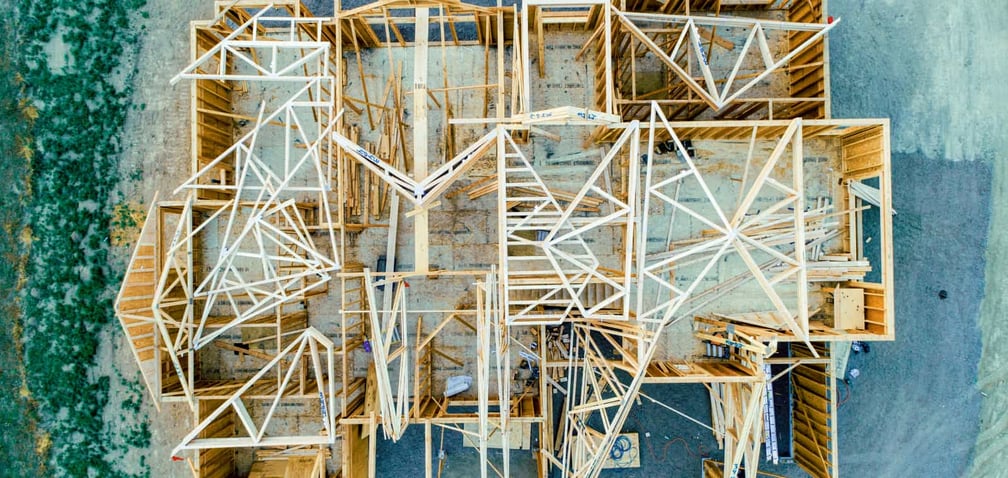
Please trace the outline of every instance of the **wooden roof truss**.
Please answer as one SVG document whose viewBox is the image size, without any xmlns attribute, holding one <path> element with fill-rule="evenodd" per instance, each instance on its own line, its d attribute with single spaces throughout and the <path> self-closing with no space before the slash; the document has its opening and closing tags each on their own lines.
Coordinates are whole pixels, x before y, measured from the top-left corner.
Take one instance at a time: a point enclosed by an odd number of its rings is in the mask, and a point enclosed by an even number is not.
<svg viewBox="0 0 1008 478">
<path fill-rule="evenodd" d="M 710 17 L 623 12 L 613 8 L 612 12 L 622 28 L 629 32 L 648 50 L 671 69 L 685 84 L 714 110 L 720 110 L 758 84 L 822 38 L 838 21 L 826 24 L 812 23 L 782 22 L 758 19 L 725 17 Z M 713 71 L 708 60 L 710 44 L 704 41 L 702 33 L 719 28 L 739 29 L 747 33 L 745 42 L 739 51 L 730 71 L 715 76 L 717 72 Z M 768 35 L 779 32 L 813 32 L 805 41 L 788 49 L 785 54 L 776 58 L 769 45 Z M 739 72 L 750 53 L 758 53 L 762 68 L 756 75 L 743 78 L 739 76 Z M 660 32 L 671 29 L 679 32 L 676 41 L 670 45 L 655 40 L 647 31 L 654 31 L 656 26 Z M 693 65 L 700 70 L 700 78 L 695 78 L 688 65 Z"/>
<path fill-rule="evenodd" d="M 308 445 L 329 445 L 334 443 L 337 435 L 336 428 L 337 415 L 334 364 L 334 343 L 314 328 L 308 328 L 256 374 L 196 426 L 173 450 L 173 456 L 179 456 L 180 451 L 214 448 Z M 292 400 L 314 401 L 319 404 L 319 431 L 313 434 L 301 433 L 303 427 L 293 434 L 271 428 L 272 420 L 281 403 Z M 240 421 L 239 435 L 233 437 L 213 438 L 201 438 L 201 433 L 208 428 L 222 415 L 231 410 L 235 412 Z M 263 381 L 275 380 L 276 382 L 267 412 L 262 416 L 255 410 L 251 411 L 244 395 Z M 276 377 L 270 377 L 276 370 L 282 372 Z"/>
<path fill-rule="evenodd" d="M 633 242 L 638 164 L 632 160 L 629 175 L 630 190 L 628 199 L 614 197 L 605 183 L 606 175 L 617 156 L 637 157 L 640 133 L 638 124 L 633 122 L 603 157 L 577 194 L 562 205 L 506 130 L 500 126 L 497 143 L 498 165 L 498 228 L 503 298 L 502 303 L 509 324 L 556 324 L 573 316 L 610 318 L 624 320 L 628 319 L 632 246 L 626 248 L 619 269 L 606 269 L 601 263 L 585 238 L 597 229 L 623 226 L 625 245 Z M 592 283 L 606 285 L 609 292 L 589 304 L 584 298 Z M 588 197 L 596 198 L 601 205 L 596 215 L 578 214 Z M 516 254 L 509 246 L 530 246 L 533 254 Z"/>
<path fill-rule="evenodd" d="M 623 12 L 608 0 L 527 0 L 519 9 L 477 7 L 458 1 L 385 0 L 323 18 L 304 17 L 299 1 L 218 3 L 218 17 L 202 26 L 216 41 L 173 78 L 213 84 L 282 83 L 287 97 L 259 104 L 256 116 L 232 114 L 230 100 L 209 114 L 244 120 L 242 134 L 214 158 L 198 157 L 191 176 L 176 189 L 184 199 L 153 204 L 117 299 L 116 312 L 151 394 L 160 399 L 165 366 L 179 379 L 182 397 L 197 414 L 197 425 L 173 451 L 272 446 L 327 446 L 335 443 L 338 424 L 366 425 L 370 431 L 370 471 L 374 473 L 374 437 L 379 421 L 386 437 L 399 441 L 411 423 L 425 422 L 427 476 L 431 476 L 431 425 L 460 432 L 479 451 L 479 475 L 511 476 L 507 445 L 497 466 L 488 450 L 495 433 L 508 437 L 515 424 L 540 423 L 540 472 L 583 478 L 598 477 L 644 383 L 703 383 L 710 392 L 712 415 L 710 429 L 724 451 L 722 474 L 756 476 L 769 378 L 764 368 L 779 336 L 805 343 L 810 360 L 822 365 L 809 324 L 809 283 L 864 278 L 855 238 L 859 199 L 888 206 L 887 125 L 802 120 L 671 123 L 660 101 L 651 101 L 648 119 L 625 121 L 620 116 L 612 62 L 625 52 L 611 45 L 615 34 L 629 35 L 688 87 L 689 102 L 699 96 L 713 111 L 723 110 L 818 42 L 837 24 Z M 498 259 L 489 271 L 435 271 L 416 263 L 416 272 L 394 272 L 399 198 L 412 203 L 417 256 L 427 253 L 427 211 L 482 158 L 496 160 L 496 177 L 473 183 L 496 194 Z M 475 22 L 487 65 L 482 85 L 449 86 L 446 59 L 443 89 L 415 81 L 411 114 L 420 139 L 410 174 L 402 87 L 389 51 L 389 81 L 380 104 L 369 98 L 360 47 L 416 46 L 416 63 L 426 65 L 431 21 L 441 24 L 440 46 L 461 45 L 454 22 Z M 606 59 L 594 76 L 606 97 L 589 108 L 566 106 L 532 109 L 532 57 L 544 76 L 544 24 L 584 24 Z M 256 353 L 266 364 L 249 379 L 221 385 L 212 405 L 197 390 L 198 351 L 246 327 L 264 323 L 276 313 L 276 350 Z M 389 227 L 386 271 L 340 265 L 347 228 L 342 204 L 354 182 L 370 173 L 383 182 L 366 188 L 393 192 L 389 224 L 371 224 L 366 216 L 383 216 L 384 206 L 364 211 L 361 227 Z M 555 126 L 588 126 L 608 143 L 575 191 L 560 191 L 537 166 L 525 141 Z M 850 210 L 836 213 L 828 202 L 805 203 L 804 136 L 843 135 L 845 168 L 886 179 L 877 191 L 848 181 Z M 456 319 L 475 334 L 475 401 L 442 399 L 431 391 L 432 355 L 463 365 L 436 347 L 433 339 Z M 474 277 L 475 309 L 446 311 L 428 334 L 418 311 L 407 310 L 410 277 L 433 278 L 451 275 Z M 342 346 L 303 321 L 282 331 L 281 310 L 325 289 L 333 277 L 342 278 Z M 737 195 L 718 190 L 686 140 L 714 139 L 748 143 Z M 454 143 L 453 124 L 481 125 L 477 139 L 459 153 L 446 147 L 445 162 L 426 172 L 427 99 L 444 109 L 445 140 Z M 679 363 L 654 360 L 665 331 L 683 319 L 693 321 L 695 339 L 729 350 L 726 355 Z M 543 368 L 537 391 L 542 412 L 513 397 L 511 354 L 515 352 Z M 707 64 L 715 29 L 744 32 L 745 40 L 728 72 Z M 495 118 L 453 118 L 447 91 L 482 90 L 484 117 L 495 92 Z M 283 430 L 274 419 L 282 403 L 304 401 L 320 417 L 302 430 Z M 374 367 L 363 402 L 348 397 L 366 380 L 352 375 L 350 350 L 367 347 Z M 352 45 L 364 100 L 343 97 L 343 48 Z M 345 106 L 383 136 L 378 147 L 364 147 L 340 109 Z M 824 242 L 851 234 L 848 262 L 818 265 Z M 711 310 L 719 299 L 744 291 L 762 310 Z M 551 327 L 568 335 L 565 349 L 548 359 L 546 331 Z M 555 442 L 550 390 L 565 394 Z M 342 400 L 356 403 L 353 414 L 345 415 L 337 395 L 336 356 L 341 357 Z M 539 335 L 540 350 L 515 339 L 515 333 L 528 325 Z M 208 436 L 207 431 L 236 416 L 235 436 Z M 615 254 L 597 252 L 594 234 L 614 236 Z M 713 269 L 730 260 L 732 275 L 708 286 Z M 782 50 L 771 48 L 773 35 L 802 32 Z M 510 76 L 504 66 L 507 27 L 513 40 Z M 420 39 L 409 43 L 399 26 L 417 24 Z M 416 343 L 409 343 L 408 323 L 416 319 Z M 510 82 L 510 114 L 505 114 L 505 83 Z M 494 46 L 497 82 L 489 81 Z M 612 188 L 612 175 L 619 175 L 624 188 Z M 744 75 L 756 57 L 759 72 Z M 261 399 L 270 405 L 264 410 L 249 405 Z M 358 338 L 347 339 L 347 319 Z M 661 227 L 665 240 L 649 240 Z M 209 414 L 198 413 L 201 406 L 216 406 Z M 376 125 L 371 108 L 382 111 Z"/>
<path fill-rule="evenodd" d="M 323 25 L 332 21 L 328 18 L 310 17 L 277 16 L 273 4 L 269 4 L 218 41 L 215 46 L 188 65 L 170 81 L 172 85 L 183 79 L 248 80 L 254 81 L 265 80 L 303 82 L 328 74 L 331 42 L 323 41 Z"/>
<path fill-rule="evenodd" d="M 708 226 L 710 234 L 687 238 L 687 245 L 657 254 L 648 254 L 646 241 L 642 243 L 638 255 L 638 320 L 658 324 L 665 324 L 688 316 L 677 314 L 694 292 L 701 293 L 700 285 L 717 262 L 730 254 L 736 254 L 742 260 L 781 318 L 795 335 L 808 340 L 808 320 L 805 252 L 806 248 L 802 168 L 803 164 L 801 119 L 792 120 L 752 180 L 748 180 L 750 162 L 759 165 L 759 158 L 754 158 L 758 126 L 753 126 L 743 186 L 733 211 L 726 209 L 714 195 L 687 149 L 680 140 L 660 109 L 654 104 L 649 132 L 649 158 L 655 158 L 656 136 L 662 132 L 674 142 L 676 156 L 683 168 L 669 177 L 662 176 L 652 161 L 647 167 L 643 197 L 641 231 L 648 231 L 649 213 L 652 203 L 663 204 Z M 678 201 L 678 190 L 687 180 L 700 187 L 706 198 L 705 209 Z M 664 276 L 674 269 L 697 263 L 705 265 L 687 287 L 677 286 L 673 276 Z M 786 166 L 791 176 L 791 184 L 784 184 L 771 176 L 790 148 L 790 163 Z M 782 284 L 793 285 L 792 294 L 796 305 L 789 306 L 782 298 L 779 289 Z M 757 198 L 771 192 L 773 199 L 769 206 L 754 209 Z M 753 250 L 774 259 L 768 263 L 757 263 L 753 256 Z M 645 303 L 645 297 L 663 297 L 653 305 Z M 774 215 L 789 208 L 793 212 L 783 217 Z M 776 267 L 774 275 L 767 277 L 771 266 Z"/>
<path fill-rule="evenodd" d="M 364 285 L 370 307 L 367 315 L 370 323 L 370 337 L 375 366 L 377 391 L 381 422 L 385 435 L 394 440 L 398 440 L 409 424 L 411 383 L 410 371 L 412 362 L 410 356 L 410 347 L 407 340 L 407 322 L 406 297 L 408 285 L 402 277 L 392 277 L 376 281 L 369 270 L 364 270 L 365 281 Z M 386 297 L 391 296 L 390 309 L 382 310 L 381 302 L 377 301 L 377 286 L 383 286 Z M 398 376 L 394 384 L 389 374 L 390 369 L 398 368 Z"/>
</svg>

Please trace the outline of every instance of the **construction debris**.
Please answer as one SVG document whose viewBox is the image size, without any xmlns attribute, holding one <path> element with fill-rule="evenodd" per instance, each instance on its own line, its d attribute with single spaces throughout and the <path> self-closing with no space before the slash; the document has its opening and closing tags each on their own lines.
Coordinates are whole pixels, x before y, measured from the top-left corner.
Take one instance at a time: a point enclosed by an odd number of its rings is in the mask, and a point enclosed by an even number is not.
<svg viewBox="0 0 1008 478">
<path fill-rule="evenodd" d="M 539 476 L 594 477 L 610 466 L 642 466 L 636 431 L 623 429 L 644 384 L 704 383 L 710 395 L 710 419 L 686 418 L 714 434 L 722 459 L 701 464 L 710 477 L 756 476 L 764 442 L 773 461 L 779 457 L 772 383 L 783 378 L 791 391 L 790 448 L 796 463 L 814 477 L 837 477 L 836 381 L 830 344 L 894 340 L 889 124 L 886 119 L 832 119 L 829 102 L 827 33 L 836 26 L 820 0 L 790 2 L 526 0 L 519 6 L 482 7 L 457 1 L 383 0 L 317 18 L 297 0 L 216 2 L 216 18 L 192 23 L 192 62 L 171 80 L 190 87 L 193 146 L 189 179 L 150 209 L 116 303 L 116 311 L 155 403 L 185 403 L 196 424 L 173 451 L 198 476 L 375 476 L 377 434 L 399 441 L 411 425 L 423 426 L 425 468 L 402 473 L 440 477 L 446 456 L 435 461 L 432 439 L 458 433 L 479 455 L 479 476 L 512 476 L 511 453 L 533 453 Z M 687 325 L 693 348 L 670 349 L 668 339 Z M 234 451 L 255 448 L 253 468 L 239 470 Z M 865 220 L 875 220 L 876 242 L 867 243 Z"/>
</svg>

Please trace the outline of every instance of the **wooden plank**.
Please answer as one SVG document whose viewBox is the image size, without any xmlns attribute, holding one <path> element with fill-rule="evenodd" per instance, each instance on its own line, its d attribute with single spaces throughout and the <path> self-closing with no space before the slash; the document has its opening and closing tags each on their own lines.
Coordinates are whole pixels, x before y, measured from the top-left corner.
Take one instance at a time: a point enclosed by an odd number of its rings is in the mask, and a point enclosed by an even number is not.
<svg viewBox="0 0 1008 478">
<path fill-rule="evenodd" d="M 424 458 L 425 474 L 425 478 L 432 478 L 433 475 L 432 470 L 432 433 L 431 424 L 429 421 L 424 423 L 425 437 L 425 453 Z"/>
<path fill-rule="evenodd" d="M 414 59 L 413 106 L 413 157 L 414 181 L 420 182 L 426 178 L 428 173 L 428 131 L 427 78 L 428 56 L 429 12 L 428 8 L 416 8 Z M 414 271 L 427 272 L 429 268 L 429 233 L 428 210 L 423 210 L 414 217 Z"/>
</svg>

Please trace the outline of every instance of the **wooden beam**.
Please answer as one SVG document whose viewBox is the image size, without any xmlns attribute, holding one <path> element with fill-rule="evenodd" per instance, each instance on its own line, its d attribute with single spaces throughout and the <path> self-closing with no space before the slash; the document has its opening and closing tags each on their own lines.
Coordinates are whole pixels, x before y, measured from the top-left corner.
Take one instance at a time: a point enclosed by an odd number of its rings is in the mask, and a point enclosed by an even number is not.
<svg viewBox="0 0 1008 478">
<path fill-rule="evenodd" d="M 427 84 L 429 17 L 429 9 L 424 7 L 415 9 L 416 16 L 414 56 L 413 112 L 413 159 L 414 181 L 420 182 L 426 179 L 428 171 L 428 127 Z M 414 217 L 414 270 L 426 273 L 429 269 L 429 233 L 428 214 L 425 209 Z"/>
<path fill-rule="evenodd" d="M 425 478 L 432 478 L 432 436 L 431 438 L 432 430 L 431 424 L 429 421 L 424 423 L 425 437 L 425 454 L 424 458 L 425 470 Z"/>
</svg>

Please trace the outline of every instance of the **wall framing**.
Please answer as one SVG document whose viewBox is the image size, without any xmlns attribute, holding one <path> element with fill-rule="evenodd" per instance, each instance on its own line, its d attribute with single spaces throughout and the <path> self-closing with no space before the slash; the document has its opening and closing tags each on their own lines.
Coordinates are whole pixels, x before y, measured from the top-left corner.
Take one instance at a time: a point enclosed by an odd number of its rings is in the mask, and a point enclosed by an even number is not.
<svg viewBox="0 0 1008 478">
<path fill-rule="evenodd" d="M 785 377 L 794 386 L 795 461 L 813 477 L 837 477 L 836 379 L 829 361 L 838 342 L 895 339 L 889 120 L 830 118 L 828 31 L 843 27 L 826 15 L 825 1 L 769 1 L 759 7 L 719 1 L 567 0 L 483 8 L 458 1 L 383 0 L 316 18 L 298 0 L 216 2 L 216 18 L 191 23 L 189 64 L 171 80 L 191 83 L 191 174 L 170 199 L 153 199 L 116 301 L 116 314 L 156 406 L 189 406 L 194 426 L 173 452 L 195 476 L 264 476 L 281 468 L 290 476 L 375 476 L 378 433 L 398 442 L 411 426 L 424 431 L 424 476 L 441 475 L 432 441 L 437 433 L 461 436 L 479 456 L 479 476 L 513 476 L 511 454 L 533 453 L 538 476 L 597 477 L 644 384 L 704 383 L 711 401 L 711 420 L 690 419 L 711 431 L 722 450 L 720 462 L 703 462 L 704 476 L 758 476 L 768 386 Z M 432 239 L 438 214 L 460 202 L 493 220 L 485 266 L 440 268 Z M 555 104 L 541 92 L 554 74 L 545 55 L 561 32 L 584 40 L 575 58 L 592 70 L 587 105 Z M 836 302 L 840 289 L 863 295 L 863 327 L 840 328 Z M 693 343 L 720 353 L 670 355 L 664 341 L 678 323 L 690 324 Z M 537 434 L 540 448 L 489 454 L 490 442 L 517 431 Z M 554 165 L 542 142 L 591 161 L 579 174 Z M 443 392 L 452 369 L 468 371 L 471 387 L 456 397 Z M 475 73 L 454 67 L 448 55 L 456 50 L 477 58 Z M 254 448 L 252 470 L 237 470 L 235 454 Z M 661 77 L 659 90 L 638 91 L 639 79 L 649 75 Z M 866 243 L 867 220 L 879 220 L 877 247 Z M 254 87 L 275 92 L 274 100 L 249 101 Z M 768 376 L 766 365 L 787 363 L 787 374 Z M 710 56 L 718 49 L 738 55 L 730 62 Z M 771 82 L 780 94 L 759 90 Z"/>
</svg>

